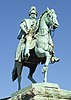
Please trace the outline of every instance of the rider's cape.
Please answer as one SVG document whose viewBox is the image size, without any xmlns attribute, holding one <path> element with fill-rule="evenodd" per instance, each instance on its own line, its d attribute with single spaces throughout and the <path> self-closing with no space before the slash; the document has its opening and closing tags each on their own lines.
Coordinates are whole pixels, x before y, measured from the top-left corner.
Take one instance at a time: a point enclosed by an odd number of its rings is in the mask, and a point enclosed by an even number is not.
<svg viewBox="0 0 71 100">
<path fill-rule="evenodd" d="M 30 29 L 32 24 L 30 20 L 31 19 L 24 19 L 21 23 L 25 22 L 24 28 L 26 31 Z M 18 39 L 20 40 L 22 36 L 23 35 L 27 34 L 22 30 L 20 28 L 17 38 Z M 26 26 L 26 27 L 25 28 L 25 26 Z"/>
<path fill-rule="evenodd" d="M 25 32 L 24 31 L 20 29 L 18 34 L 17 39 L 19 39 L 20 40 L 23 34 L 24 36 L 25 34 Z"/>
</svg>

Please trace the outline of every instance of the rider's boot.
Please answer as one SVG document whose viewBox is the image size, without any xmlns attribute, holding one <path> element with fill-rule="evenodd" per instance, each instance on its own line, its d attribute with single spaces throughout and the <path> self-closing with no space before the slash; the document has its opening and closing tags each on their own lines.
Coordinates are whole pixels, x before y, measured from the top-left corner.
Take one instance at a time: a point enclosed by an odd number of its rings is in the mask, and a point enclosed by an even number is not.
<svg viewBox="0 0 71 100">
<path fill-rule="evenodd" d="M 25 60 L 28 60 L 30 55 L 29 51 L 29 47 L 26 47 L 25 50 L 25 56 L 24 54 L 25 58 L 24 56 Z"/>
<path fill-rule="evenodd" d="M 25 60 L 29 60 L 28 59 L 30 55 L 29 51 L 31 50 L 29 50 L 30 46 L 29 42 L 27 40 L 25 48 L 25 52 L 24 57 L 25 55 Z"/>
<path fill-rule="evenodd" d="M 25 53 L 25 60 L 28 60 L 30 55 L 30 53 Z"/>
</svg>

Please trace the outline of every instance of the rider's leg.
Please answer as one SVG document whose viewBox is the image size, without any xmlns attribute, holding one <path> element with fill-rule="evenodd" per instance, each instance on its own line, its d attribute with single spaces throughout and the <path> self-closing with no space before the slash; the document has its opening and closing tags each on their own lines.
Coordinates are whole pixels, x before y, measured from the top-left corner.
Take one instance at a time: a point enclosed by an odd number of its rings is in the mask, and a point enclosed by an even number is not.
<svg viewBox="0 0 71 100">
<path fill-rule="evenodd" d="M 31 37 L 30 35 L 26 37 L 26 41 L 25 50 L 25 58 L 27 61 L 30 55 L 29 51 L 31 42 L 32 40 L 32 35 Z"/>
</svg>

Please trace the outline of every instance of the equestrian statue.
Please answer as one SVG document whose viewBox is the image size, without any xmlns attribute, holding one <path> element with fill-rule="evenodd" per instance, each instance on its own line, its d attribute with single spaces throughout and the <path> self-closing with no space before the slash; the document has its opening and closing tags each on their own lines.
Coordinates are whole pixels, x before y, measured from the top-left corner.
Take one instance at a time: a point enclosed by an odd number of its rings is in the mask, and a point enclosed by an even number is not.
<svg viewBox="0 0 71 100">
<path fill-rule="evenodd" d="M 35 71 L 38 64 L 42 64 L 44 65 L 42 69 L 42 72 L 44 76 L 43 81 L 46 82 L 47 82 L 47 76 L 48 66 L 51 62 L 52 64 L 59 61 L 61 59 L 56 57 L 55 58 L 54 47 L 54 43 L 52 33 L 53 32 L 58 28 L 59 24 L 58 22 L 56 13 L 54 9 L 51 9 L 47 8 L 47 10 L 43 12 L 38 20 L 36 20 L 36 17 L 38 13 L 37 13 L 35 5 L 34 7 L 33 5 L 29 11 L 29 15 L 30 19 L 25 19 L 21 22 L 20 26 L 20 30 L 17 38 L 19 39 L 19 43 L 16 51 L 14 67 L 12 73 L 12 80 L 15 81 L 18 77 L 18 90 L 22 89 L 21 88 L 21 75 L 23 67 L 24 65 L 24 67 L 28 67 L 29 69 L 29 73 L 28 77 L 33 83 L 37 83 L 36 82 L 33 78 L 33 75 Z"/>
</svg>

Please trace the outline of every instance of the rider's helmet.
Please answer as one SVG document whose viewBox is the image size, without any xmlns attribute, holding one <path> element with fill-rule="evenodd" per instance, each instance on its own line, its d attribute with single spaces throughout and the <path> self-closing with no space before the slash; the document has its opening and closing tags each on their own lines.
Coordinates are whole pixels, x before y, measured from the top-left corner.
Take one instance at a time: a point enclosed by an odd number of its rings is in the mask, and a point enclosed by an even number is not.
<svg viewBox="0 0 71 100">
<path fill-rule="evenodd" d="M 31 14 L 35 14 L 37 17 L 37 13 L 36 8 L 35 6 L 32 6 L 29 11 L 29 17 Z"/>
</svg>

